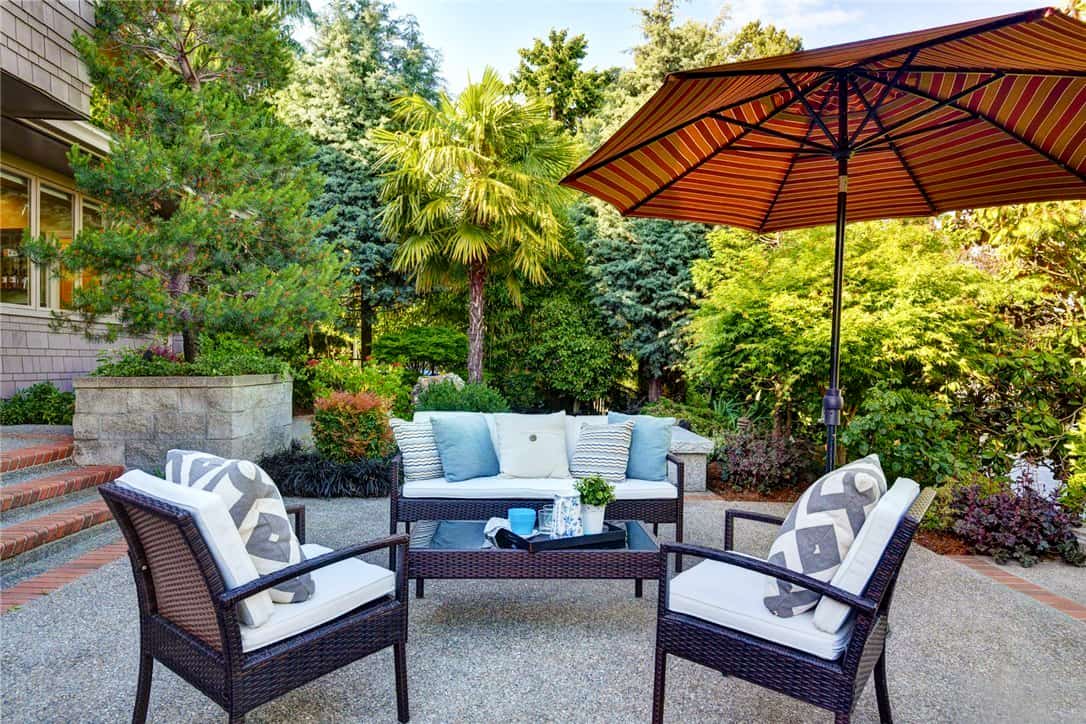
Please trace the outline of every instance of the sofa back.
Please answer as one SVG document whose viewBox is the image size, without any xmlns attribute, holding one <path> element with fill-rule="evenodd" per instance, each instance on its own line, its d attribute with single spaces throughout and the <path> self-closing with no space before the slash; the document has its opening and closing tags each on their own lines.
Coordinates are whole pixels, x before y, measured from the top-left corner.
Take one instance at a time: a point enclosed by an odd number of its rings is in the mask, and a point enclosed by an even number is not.
<svg viewBox="0 0 1086 724">
<path fill-rule="evenodd" d="M 607 424 L 607 415 L 565 415 L 565 437 L 567 456 L 568 460 L 572 458 L 580 433 L 581 427 L 586 424 L 596 425 Z M 414 413 L 413 422 L 424 422 L 437 417 L 454 418 L 458 416 L 482 416 L 486 422 L 495 451 L 500 450 L 494 413 L 486 413 L 451 411 L 420 411 Z M 523 415 L 530 418 L 535 415 Z"/>
</svg>

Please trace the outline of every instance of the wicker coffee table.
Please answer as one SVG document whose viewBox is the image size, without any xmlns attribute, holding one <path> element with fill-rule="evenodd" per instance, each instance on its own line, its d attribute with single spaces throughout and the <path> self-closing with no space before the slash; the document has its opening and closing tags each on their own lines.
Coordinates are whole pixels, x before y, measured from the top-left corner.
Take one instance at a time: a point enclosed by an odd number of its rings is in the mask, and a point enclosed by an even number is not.
<svg viewBox="0 0 1086 724">
<path fill-rule="evenodd" d="M 576 549 L 554 550 L 532 553 L 517 549 L 483 548 L 485 521 L 421 521 L 412 526 L 408 563 L 408 577 L 416 580 L 416 598 L 424 597 L 424 579 L 634 579 L 635 595 L 641 598 L 643 578 L 656 579 L 659 574 L 659 544 L 640 521 L 609 521 L 617 525 L 625 525 L 627 532 L 627 547 L 618 549 Z"/>
</svg>

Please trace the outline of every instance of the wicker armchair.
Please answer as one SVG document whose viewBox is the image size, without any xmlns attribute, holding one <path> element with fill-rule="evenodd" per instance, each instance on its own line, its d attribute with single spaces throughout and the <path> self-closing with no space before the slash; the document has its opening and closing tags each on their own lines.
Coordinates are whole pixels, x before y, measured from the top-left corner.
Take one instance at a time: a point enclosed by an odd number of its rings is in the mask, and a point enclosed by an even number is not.
<svg viewBox="0 0 1086 724">
<path fill-rule="evenodd" d="M 725 522 L 725 551 L 685 544 L 662 544 L 652 719 L 655 724 L 663 722 L 667 655 L 671 654 L 832 711 L 837 724 L 849 723 L 853 707 L 873 672 L 881 722 L 892 722 L 886 674 L 885 643 L 891 599 L 899 572 L 915 532 L 934 494 L 930 489 L 921 492 L 893 532 L 860 596 L 762 560 L 732 552 L 734 520 L 741 518 L 780 526 L 783 518 L 728 509 Z M 726 563 L 740 570 L 777 578 L 816 592 L 851 609 L 850 623 L 842 628 L 835 641 L 842 650 L 838 656 L 818 655 L 674 610 L 669 589 L 668 560 L 671 553 Z M 761 589 L 752 594 L 760 603 Z M 682 575 L 692 575 L 697 566 Z"/>
<path fill-rule="evenodd" d="M 409 721 L 406 669 L 407 600 L 405 575 L 408 537 L 392 536 L 326 553 L 228 590 L 190 511 L 112 483 L 99 488 L 126 539 L 137 590 L 140 613 L 140 667 L 133 722 L 146 721 L 154 660 L 158 660 L 225 709 L 231 722 L 241 722 L 248 711 L 336 669 L 392 645 L 394 651 L 398 717 L 401 722 Z M 382 548 L 391 548 L 396 561 L 394 593 L 377 598 L 329 621 L 260 648 L 244 651 L 237 604 L 254 594 L 303 574 Z M 296 534 L 304 541 L 304 508 L 289 506 L 296 519 Z"/>
</svg>

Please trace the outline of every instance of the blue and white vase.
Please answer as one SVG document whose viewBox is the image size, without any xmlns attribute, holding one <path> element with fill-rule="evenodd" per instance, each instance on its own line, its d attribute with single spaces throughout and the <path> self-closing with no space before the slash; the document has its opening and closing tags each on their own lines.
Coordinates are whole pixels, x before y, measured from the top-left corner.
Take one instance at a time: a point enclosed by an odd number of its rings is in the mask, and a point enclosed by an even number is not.
<svg viewBox="0 0 1086 724">
<path fill-rule="evenodd" d="M 553 505 L 553 537 L 558 538 L 578 536 L 582 535 L 581 510 L 580 496 L 576 493 L 562 494 L 554 494 Z"/>
</svg>

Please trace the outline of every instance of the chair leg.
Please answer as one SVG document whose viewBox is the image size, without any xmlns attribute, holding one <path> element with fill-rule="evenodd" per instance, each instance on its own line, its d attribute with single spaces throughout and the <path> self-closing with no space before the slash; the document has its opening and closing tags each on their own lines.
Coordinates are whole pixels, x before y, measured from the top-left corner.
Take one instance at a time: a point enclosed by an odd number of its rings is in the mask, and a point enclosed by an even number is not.
<svg viewBox="0 0 1086 724">
<path fill-rule="evenodd" d="M 418 600 L 424 598 L 424 578 L 415 578 L 415 595 Z"/>
<path fill-rule="evenodd" d="M 245 718 L 245 714 L 230 714 L 229 717 L 229 724 L 244 724 Z"/>
<path fill-rule="evenodd" d="M 154 664 L 153 656 L 141 652 L 140 659 L 136 698 L 132 718 L 133 724 L 143 724 L 147 719 L 149 700 Z"/>
<path fill-rule="evenodd" d="M 880 657 L 876 663 L 874 673 L 876 695 L 880 719 L 881 724 L 892 724 L 892 715 L 890 703 L 886 673 L 886 653 L 884 648 Z"/>
<path fill-rule="evenodd" d="M 643 598 L 643 579 L 637 578 L 639 579 L 635 579 L 635 598 Z"/>
<path fill-rule="evenodd" d="M 843 713 L 837 712 L 839 713 L 835 713 L 835 724 L 850 724 L 851 714 L 847 712 Z"/>
<path fill-rule="evenodd" d="M 666 681 L 667 652 L 658 645 L 655 650 L 654 683 L 653 693 L 652 724 L 662 724 L 663 720 L 665 699 Z"/>
<path fill-rule="evenodd" d="M 406 661 L 406 644 L 402 642 L 393 645 L 396 683 L 397 709 L 399 722 L 404 723 L 409 722 L 408 691 Z"/>
</svg>

